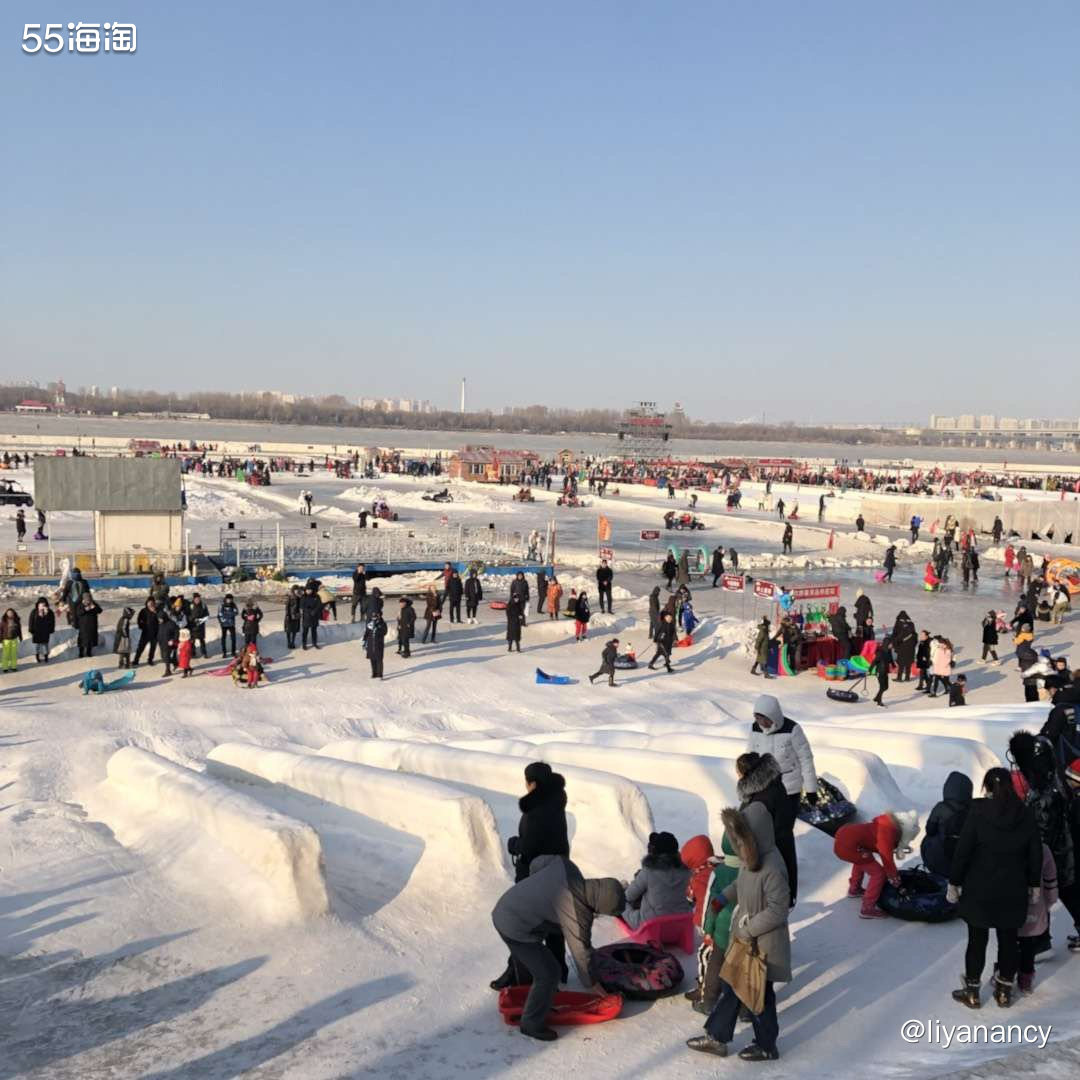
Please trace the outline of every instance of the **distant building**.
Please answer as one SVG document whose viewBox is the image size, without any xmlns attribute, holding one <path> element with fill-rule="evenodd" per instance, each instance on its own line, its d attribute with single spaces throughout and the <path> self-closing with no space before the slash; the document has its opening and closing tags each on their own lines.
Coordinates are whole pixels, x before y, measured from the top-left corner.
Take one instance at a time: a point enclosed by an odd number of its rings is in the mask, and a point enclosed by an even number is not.
<svg viewBox="0 0 1080 1080">
<path fill-rule="evenodd" d="M 21 413 L 29 413 L 34 414 L 47 413 L 51 410 L 49 405 L 40 401 L 31 399 L 27 399 L 15 406 L 15 411 Z"/>
<path fill-rule="evenodd" d="M 449 478 L 484 483 L 496 483 L 502 480 L 515 481 L 522 472 L 530 470 L 539 464 L 540 458 L 535 452 L 523 450 L 503 450 L 492 447 L 479 447 L 467 446 L 452 456 L 447 469 Z"/>
</svg>

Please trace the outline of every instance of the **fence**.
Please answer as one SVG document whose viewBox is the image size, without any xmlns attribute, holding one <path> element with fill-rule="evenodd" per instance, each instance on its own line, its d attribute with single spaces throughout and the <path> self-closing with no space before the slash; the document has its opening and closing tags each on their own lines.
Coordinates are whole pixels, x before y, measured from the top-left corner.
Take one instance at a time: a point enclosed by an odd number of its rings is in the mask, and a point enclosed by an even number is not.
<svg viewBox="0 0 1080 1080">
<path fill-rule="evenodd" d="M 426 531 L 397 527 L 369 528 L 287 529 L 264 527 L 221 529 L 219 547 L 221 563 L 248 568 L 263 566 L 310 568 L 338 565 L 345 567 L 361 563 L 388 563 L 481 560 L 490 564 L 505 560 L 523 561 L 530 558 L 529 544 L 521 532 L 475 527 L 458 526 Z M 535 551 L 531 561 L 540 561 Z"/>
<path fill-rule="evenodd" d="M 70 565 L 85 573 L 131 574 L 144 575 L 159 570 L 168 573 L 181 572 L 185 566 L 183 554 L 144 552 L 101 556 L 100 560 L 93 552 L 71 552 L 50 550 L 41 552 L 0 552 L 0 575 L 7 577 L 21 576 L 38 578 L 43 577 L 59 576 L 64 559 L 70 560 Z"/>
</svg>

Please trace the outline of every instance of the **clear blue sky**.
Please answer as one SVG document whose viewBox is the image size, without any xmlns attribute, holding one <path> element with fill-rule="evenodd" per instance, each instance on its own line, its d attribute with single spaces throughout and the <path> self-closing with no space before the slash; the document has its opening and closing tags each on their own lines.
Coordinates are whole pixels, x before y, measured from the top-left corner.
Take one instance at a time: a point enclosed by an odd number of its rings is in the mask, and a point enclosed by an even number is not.
<svg viewBox="0 0 1080 1080">
<path fill-rule="evenodd" d="M 692 417 L 821 420 L 921 418 L 933 411 L 1075 416 L 1080 410 L 1080 6 L 1072 0 L 966 2 L 524 3 L 319 2 L 131 3 L 126 0 L 9 0 L 3 5 L 0 376 L 63 377 L 71 384 L 397 394 L 455 404 L 462 374 L 476 408 L 531 403 L 620 407 L 641 397 L 683 401 Z M 135 21 L 140 41 L 136 56 L 21 55 L 22 22 L 44 18 Z"/>
</svg>

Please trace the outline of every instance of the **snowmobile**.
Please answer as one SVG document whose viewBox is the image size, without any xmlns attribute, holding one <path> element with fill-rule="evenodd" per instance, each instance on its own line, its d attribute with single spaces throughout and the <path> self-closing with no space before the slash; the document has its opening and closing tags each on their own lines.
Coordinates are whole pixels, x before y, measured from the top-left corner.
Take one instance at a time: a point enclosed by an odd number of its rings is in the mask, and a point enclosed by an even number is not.
<svg viewBox="0 0 1080 1080">
<path fill-rule="evenodd" d="M 527 503 L 535 502 L 535 498 L 530 489 L 523 488 L 518 490 L 513 497 L 513 501 L 524 503 L 529 502 Z"/>
<path fill-rule="evenodd" d="M 378 500 L 373 505 L 372 514 L 376 519 L 391 521 L 397 521 L 398 517 L 397 513 L 392 511 L 387 503 L 382 500 Z"/>
<path fill-rule="evenodd" d="M 453 497 L 448 488 L 444 488 L 440 491 L 436 492 L 427 492 L 422 495 L 422 500 L 438 503 L 443 503 L 454 502 Z"/>
<path fill-rule="evenodd" d="M 571 508 L 582 508 L 587 505 L 586 501 L 575 495 L 562 495 L 557 500 L 556 506 L 565 506 Z"/>
<path fill-rule="evenodd" d="M 685 530 L 705 530 L 705 524 L 693 514 L 687 512 L 679 514 L 669 510 L 664 516 L 664 524 L 666 529 Z"/>
</svg>

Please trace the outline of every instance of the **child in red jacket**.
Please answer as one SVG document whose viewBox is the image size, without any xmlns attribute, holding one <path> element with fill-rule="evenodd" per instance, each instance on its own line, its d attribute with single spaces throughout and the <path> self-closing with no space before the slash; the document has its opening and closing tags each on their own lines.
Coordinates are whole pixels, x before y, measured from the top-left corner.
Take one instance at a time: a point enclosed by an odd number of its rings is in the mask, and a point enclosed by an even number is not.
<svg viewBox="0 0 1080 1080">
<path fill-rule="evenodd" d="M 183 672 L 182 678 L 186 678 L 190 675 L 193 652 L 193 645 L 190 630 L 182 628 L 179 632 L 179 642 L 177 648 L 177 668 Z"/>
<path fill-rule="evenodd" d="M 878 906 L 878 900 L 886 880 L 898 888 L 900 881 L 894 858 L 894 851 L 909 848 L 918 832 L 917 813 L 913 810 L 881 814 L 868 823 L 851 824 L 843 826 L 837 831 L 834 844 L 834 852 L 838 858 L 854 864 L 849 881 L 848 898 L 862 898 L 860 917 L 870 919 L 889 917 Z M 862 884 L 865 874 L 869 879 L 865 891 Z"/>
</svg>

